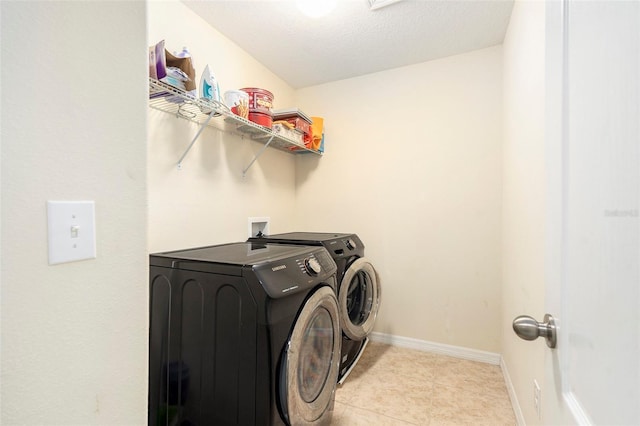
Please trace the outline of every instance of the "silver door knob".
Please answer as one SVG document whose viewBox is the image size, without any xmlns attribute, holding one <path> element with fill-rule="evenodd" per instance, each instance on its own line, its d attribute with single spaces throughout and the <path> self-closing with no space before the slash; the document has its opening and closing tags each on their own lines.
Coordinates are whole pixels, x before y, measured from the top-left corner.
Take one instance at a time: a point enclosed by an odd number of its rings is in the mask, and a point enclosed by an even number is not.
<svg viewBox="0 0 640 426">
<path fill-rule="evenodd" d="M 557 341 L 555 320 L 550 314 L 546 314 L 542 323 L 538 322 L 532 317 L 524 315 L 516 317 L 513 322 L 513 328 L 516 334 L 521 338 L 525 340 L 534 340 L 540 337 L 545 337 L 546 339 L 547 346 L 555 349 Z"/>
</svg>

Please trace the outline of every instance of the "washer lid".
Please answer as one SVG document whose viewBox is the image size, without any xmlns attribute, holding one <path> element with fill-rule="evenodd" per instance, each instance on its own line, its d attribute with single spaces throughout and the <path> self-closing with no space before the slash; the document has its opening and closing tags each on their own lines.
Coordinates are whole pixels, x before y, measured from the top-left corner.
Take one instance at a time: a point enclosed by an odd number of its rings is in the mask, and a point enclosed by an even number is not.
<svg viewBox="0 0 640 426">
<path fill-rule="evenodd" d="M 346 233 L 339 233 L 317 232 L 291 232 L 289 233 L 274 234 L 267 237 L 268 238 L 300 240 L 323 241 L 335 239 L 340 238 L 345 238 L 354 234 Z"/>
<path fill-rule="evenodd" d="M 280 242 L 290 241 L 295 243 L 304 242 L 310 245 L 320 245 L 322 242 L 350 237 L 355 234 L 340 233 L 310 232 L 290 232 L 288 233 L 274 234 L 267 236 L 261 237 L 261 239 L 256 237 L 248 239 L 251 241 L 255 241 L 259 240 L 267 242 L 270 240 L 274 240 Z"/>
<path fill-rule="evenodd" d="M 273 243 L 295 245 L 300 245 L 323 246 L 329 251 L 334 259 L 348 258 L 354 255 L 360 256 L 364 256 L 364 245 L 360 239 L 356 234 L 342 233 L 301 232 L 292 232 L 259 237 L 254 237 L 247 240 L 250 242 Z"/>
<path fill-rule="evenodd" d="M 252 243 L 232 243 L 228 244 L 202 247 L 152 254 L 150 256 L 150 266 L 163 266 L 178 269 L 199 270 L 197 271 L 223 273 L 235 275 L 241 275 L 242 266 L 252 266 L 281 261 L 284 259 L 301 257 L 309 252 L 309 248 L 298 246 Z"/>
</svg>

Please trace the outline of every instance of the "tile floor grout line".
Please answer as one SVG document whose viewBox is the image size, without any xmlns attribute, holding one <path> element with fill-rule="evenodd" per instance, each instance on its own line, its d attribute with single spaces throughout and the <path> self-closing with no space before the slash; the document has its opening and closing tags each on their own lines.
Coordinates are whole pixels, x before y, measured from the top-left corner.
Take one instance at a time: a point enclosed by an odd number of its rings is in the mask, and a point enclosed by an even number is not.
<svg viewBox="0 0 640 426">
<path fill-rule="evenodd" d="M 391 416 L 381 413 L 374 411 L 376 410 L 367 409 L 360 407 L 351 405 L 346 403 L 341 403 L 344 405 L 349 406 L 356 409 L 369 412 L 386 418 L 399 421 L 409 425 L 420 426 L 421 426 L 421 423 L 415 423 L 402 419 Z"/>
</svg>

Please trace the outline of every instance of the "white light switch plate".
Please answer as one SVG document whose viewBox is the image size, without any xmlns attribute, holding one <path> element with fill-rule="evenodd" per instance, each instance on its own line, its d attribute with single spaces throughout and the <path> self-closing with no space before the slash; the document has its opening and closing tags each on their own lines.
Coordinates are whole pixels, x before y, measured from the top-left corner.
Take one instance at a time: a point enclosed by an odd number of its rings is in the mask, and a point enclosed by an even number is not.
<svg viewBox="0 0 640 426">
<path fill-rule="evenodd" d="M 95 217 L 95 203 L 91 201 L 78 201 L 74 202 L 64 201 L 47 201 L 48 232 L 49 264 L 56 264 L 80 260 L 96 258 Z"/>
</svg>

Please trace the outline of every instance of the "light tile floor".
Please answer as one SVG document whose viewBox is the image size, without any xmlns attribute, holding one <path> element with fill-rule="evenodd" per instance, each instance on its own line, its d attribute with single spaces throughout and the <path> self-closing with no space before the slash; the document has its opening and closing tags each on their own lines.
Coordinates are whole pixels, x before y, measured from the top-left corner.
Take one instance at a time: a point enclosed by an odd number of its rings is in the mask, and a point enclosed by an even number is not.
<svg viewBox="0 0 640 426">
<path fill-rule="evenodd" d="M 502 373 L 499 366 L 465 360 L 377 343 L 370 342 L 360 360 L 343 385 L 338 387 L 332 425 L 346 426 L 411 425 L 429 426 L 476 425 L 516 425 L 515 418 L 507 392 Z"/>
</svg>

